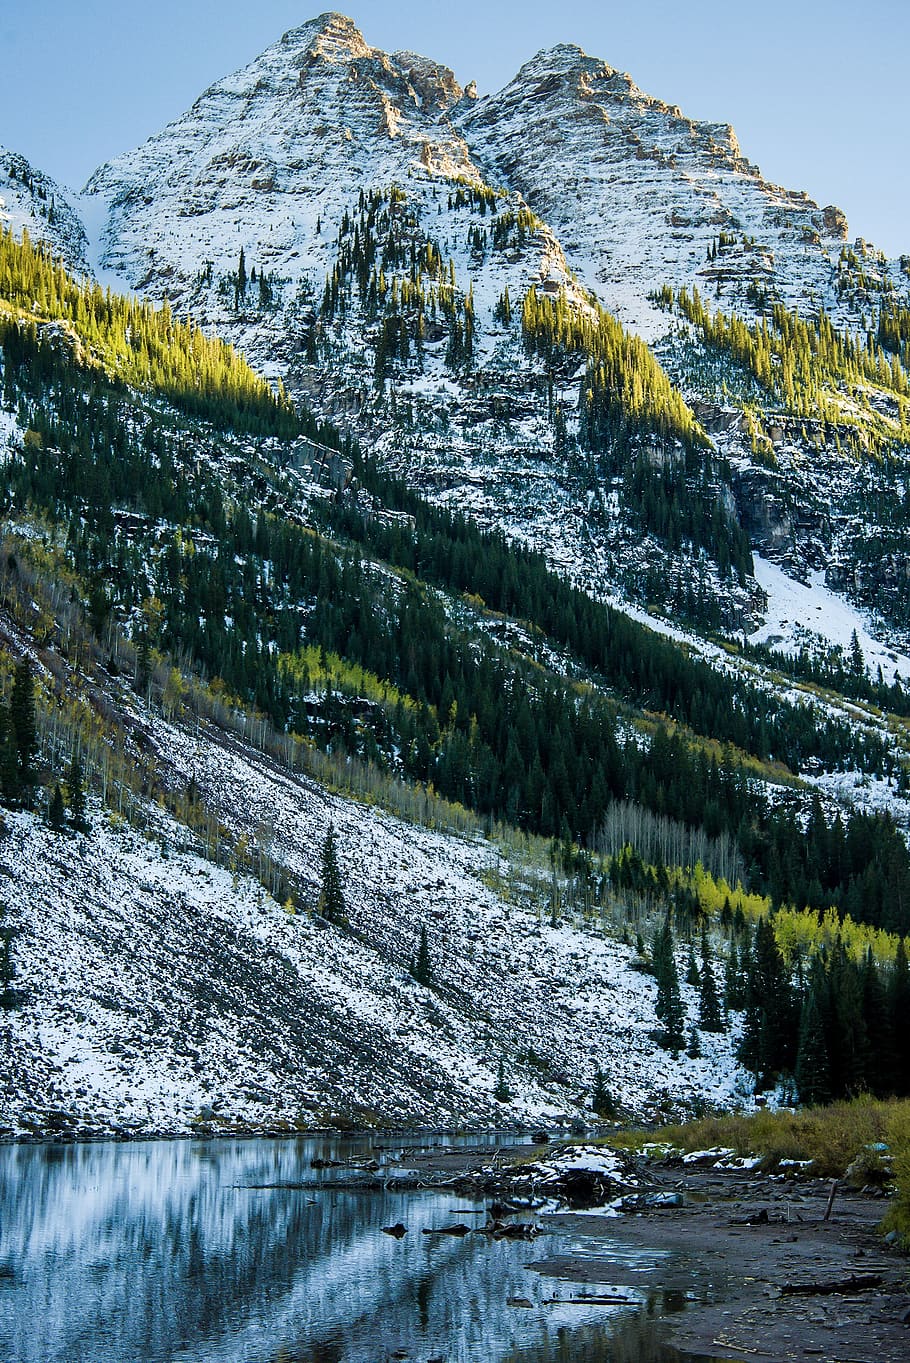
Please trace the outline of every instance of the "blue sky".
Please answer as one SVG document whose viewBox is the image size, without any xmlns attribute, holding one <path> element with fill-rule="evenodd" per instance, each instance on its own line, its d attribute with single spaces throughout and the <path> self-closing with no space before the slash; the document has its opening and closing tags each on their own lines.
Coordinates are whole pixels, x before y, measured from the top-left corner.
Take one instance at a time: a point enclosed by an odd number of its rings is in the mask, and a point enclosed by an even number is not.
<svg viewBox="0 0 910 1363">
<path fill-rule="evenodd" d="M 408 47 L 451 65 L 462 83 L 476 78 L 481 94 L 499 88 L 540 48 L 569 40 L 631 74 L 642 88 L 698 118 L 733 122 L 745 154 L 759 164 L 767 178 L 846 210 L 852 236 L 863 235 L 891 254 L 910 253 L 910 74 L 910 3 L 906 0 L 750 0 L 623 1 L 622 5 L 605 0 L 449 0 L 359 0 L 343 6 L 373 45 L 389 50 Z M 296 27 L 327 6 L 315 0 L 142 0 L 0 0 L 0 141 L 65 183 L 80 187 L 99 163 L 139 143 L 184 110 L 207 85 L 250 60 L 288 28 Z"/>
</svg>

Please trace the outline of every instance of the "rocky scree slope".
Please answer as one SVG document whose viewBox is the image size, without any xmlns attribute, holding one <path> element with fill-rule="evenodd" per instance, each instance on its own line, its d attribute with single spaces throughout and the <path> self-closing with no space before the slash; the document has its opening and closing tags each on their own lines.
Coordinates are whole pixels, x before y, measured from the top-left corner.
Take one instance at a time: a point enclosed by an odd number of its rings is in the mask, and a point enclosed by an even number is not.
<svg viewBox="0 0 910 1363">
<path fill-rule="evenodd" d="M 587 1111 L 594 1069 L 607 1064 L 616 1096 L 640 1117 L 684 1109 L 707 1097 L 726 1102 L 749 1087 L 732 1056 L 732 1036 L 705 1036 L 702 1057 L 672 1059 L 652 1042 L 654 981 L 630 969 L 632 951 L 620 942 L 571 924 L 545 925 L 528 904 L 506 902 L 485 882 L 498 850 L 483 840 L 430 832 L 335 796 L 206 726 L 194 732 L 146 710 L 126 690 L 108 700 L 128 709 L 133 742 L 154 753 L 160 779 L 183 788 L 193 778 L 198 797 L 231 837 L 267 843 L 274 863 L 308 891 L 309 908 L 290 914 L 247 873 L 206 862 L 187 828 L 150 802 L 143 832 L 93 808 L 87 836 L 55 833 L 31 813 L 10 815 L 0 849 L 0 887 L 13 931 L 19 1007 L 0 1013 L 0 1135 L 11 1137 L 305 1129 L 328 1125 L 483 1125 L 564 1122 Z M 312 912 L 318 897 L 321 847 L 330 823 L 336 829 L 347 907 L 347 923 L 330 925 Z M 427 931 L 434 978 L 428 989 L 410 976 L 422 925 Z M 500 1061 L 508 1083 L 509 1099 L 494 1100 Z"/>
</svg>

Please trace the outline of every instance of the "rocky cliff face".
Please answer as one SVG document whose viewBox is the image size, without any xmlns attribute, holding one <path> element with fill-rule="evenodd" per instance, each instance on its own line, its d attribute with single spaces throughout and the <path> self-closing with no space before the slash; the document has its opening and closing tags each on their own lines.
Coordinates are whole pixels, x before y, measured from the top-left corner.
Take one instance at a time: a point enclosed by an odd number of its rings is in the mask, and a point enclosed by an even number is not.
<svg viewBox="0 0 910 1363">
<path fill-rule="evenodd" d="M 503 90 L 456 114 L 456 121 L 488 176 L 518 190 L 558 234 L 570 262 L 613 313 L 650 339 L 666 331 L 666 318 L 649 303 L 648 294 L 659 283 L 723 291 L 724 297 L 742 299 L 749 284 L 757 280 L 794 306 L 829 297 L 833 260 L 847 233 L 846 219 L 836 208 L 819 209 L 804 193 L 788 191 L 767 182 L 743 154 L 729 124 L 697 122 L 638 88 L 630 77 L 572 45 L 560 45 L 531 59 Z M 707 261 L 708 249 L 721 232 L 737 237 L 737 247 L 718 262 Z"/>
<path fill-rule="evenodd" d="M 321 288 L 337 219 L 361 189 L 410 181 L 419 195 L 428 181 L 464 176 L 519 195 L 554 231 L 571 268 L 624 323 L 654 339 L 668 324 L 647 297 L 660 283 L 709 289 L 746 306 L 745 289 L 756 281 L 792 306 L 838 306 L 835 262 L 848 230 L 843 213 L 768 182 L 743 155 L 730 125 L 698 122 L 639 89 L 629 76 L 567 44 L 537 54 L 500 93 L 479 100 L 463 90 L 450 69 L 408 51 L 388 55 L 370 46 L 349 18 L 329 13 L 286 34 L 246 68 L 213 85 L 184 115 L 146 143 L 97 170 L 86 189 L 109 203 L 104 260 L 134 286 L 193 302 L 192 279 L 208 260 L 233 259 L 241 245 L 258 252 L 263 265 L 299 279 L 310 273 Z M 708 249 L 722 232 L 737 239 L 720 261 L 708 262 Z M 899 279 L 896 269 L 876 263 L 877 271 Z"/>
<path fill-rule="evenodd" d="M 360 190 L 406 180 L 413 165 L 434 169 L 440 175 L 475 174 L 464 142 L 443 117 L 463 96 L 451 70 L 406 52 L 391 57 L 369 46 L 350 20 L 332 13 L 287 33 L 247 68 L 223 79 L 202 94 L 190 110 L 142 146 L 97 170 L 86 190 L 109 204 L 103 238 L 105 263 L 138 288 L 185 305 L 200 303 L 196 279 L 208 261 L 218 269 L 232 269 L 243 246 L 252 265 L 278 274 L 297 287 L 309 277 L 321 288 L 341 214 L 356 200 Z"/>
</svg>

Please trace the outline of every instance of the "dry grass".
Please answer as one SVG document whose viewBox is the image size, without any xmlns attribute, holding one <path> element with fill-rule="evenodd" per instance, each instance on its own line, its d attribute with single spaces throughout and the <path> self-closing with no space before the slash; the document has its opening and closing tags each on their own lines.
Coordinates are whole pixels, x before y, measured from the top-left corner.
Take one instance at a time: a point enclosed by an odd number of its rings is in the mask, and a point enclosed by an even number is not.
<svg viewBox="0 0 910 1363">
<path fill-rule="evenodd" d="M 897 1196 L 885 1220 L 885 1229 L 897 1230 L 906 1249 L 910 1249 L 910 1102 L 906 1101 L 895 1105 L 887 1130 L 887 1139 L 891 1149 L 894 1163 L 894 1176 L 897 1187 Z"/>
<path fill-rule="evenodd" d="M 665 1142 L 687 1151 L 719 1146 L 733 1148 L 737 1153 L 762 1155 L 770 1166 L 782 1159 L 812 1159 L 819 1173 L 839 1178 L 864 1145 L 883 1141 L 891 1147 L 902 1197 L 906 1197 L 910 1213 L 910 1100 L 876 1100 L 865 1097 L 821 1107 L 779 1111 L 764 1110 L 750 1114 L 733 1113 L 708 1117 L 683 1125 L 667 1126 L 656 1131 L 617 1133 L 609 1142 L 633 1149 L 648 1141 Z"/>
<path fill-rule="evenodd" d="M 840 1178 L 864 1147 L 877 1142 L 887 1145 L 892 1158 L 896 1193 L 881 1228 L 899 1232 L 901 1248 L 910 1253 L 910 1099 L 882 1101 L 864 1097 L 820 1107 L 788 1111 L 761 1111 L 750 1114 L 733 1113 L 708 1117 L 683 1125 L 667 1126 L 654 1131 L 635 1130 L 615 1133 L 607 1142 L 623 1149 L 636 1149 L 648 1142 L 666 1143 L 687 1152 L 720 1146 L 731 1148 L 741 1155 L 760 1155 L 769 1169 L 784 1159 L 811 1159 L 818 1174 Z"/>
</svg>

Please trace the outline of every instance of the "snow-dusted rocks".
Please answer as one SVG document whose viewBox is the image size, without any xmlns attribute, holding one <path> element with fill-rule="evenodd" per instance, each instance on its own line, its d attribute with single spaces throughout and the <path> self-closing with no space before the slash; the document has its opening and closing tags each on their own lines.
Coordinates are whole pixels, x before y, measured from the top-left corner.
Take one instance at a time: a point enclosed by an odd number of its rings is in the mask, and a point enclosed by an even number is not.
<svg viewBox="0 0 910 1363">
<path fill-rule="evenodd" d="M 408 52 L 390 56 L 370 47 L 350 19 L 328 13 L 284 35 L 249 66 L 214 84 L 186 113 L 140 147 L 99 168 L 85 188 L 110 206 L 103 234 L 103 263 L 134 286 L 227 324 L 237 319 L 209 312 L 212 304 L 195 290 L 198 274 L 210 260 L 217 274 L 234 267 L 242 246 L 250 264 L 290 280 L 294 295 L 306 276 L 320 288 L 332 261 L 331 246 L 343 211 L 354 203 L 360 190 L 404 180 L 412 164 L 433 164 L 450 174 L 475 174 L 464 143 L 442 116 L 463 97 L 452 71 Z"/>
<path fill-rule="evenodd" d="M 652 341 L 666 330 L 666 318 L 647 297 L 661 283 L 740 295 L 754 279 L 778 290 L 794 306 L 831 294 L 831 253 L 843 240 L 847 224 L 838 209 L 821 210 L 804 194 L 773 186 L 742 154 L 729 124 L 698 122 L 639 89 L 630 77 L 569 43 L 536 54 L 504 89 L 455 116 L 478 162 L 489 177 L 521 192 L 533 209 L 557 232 L 571 266 L 620 320 Z M 708 249 L 722 232 L 736 237 L 736 247 L 709 262 Z"/>
</svg>

